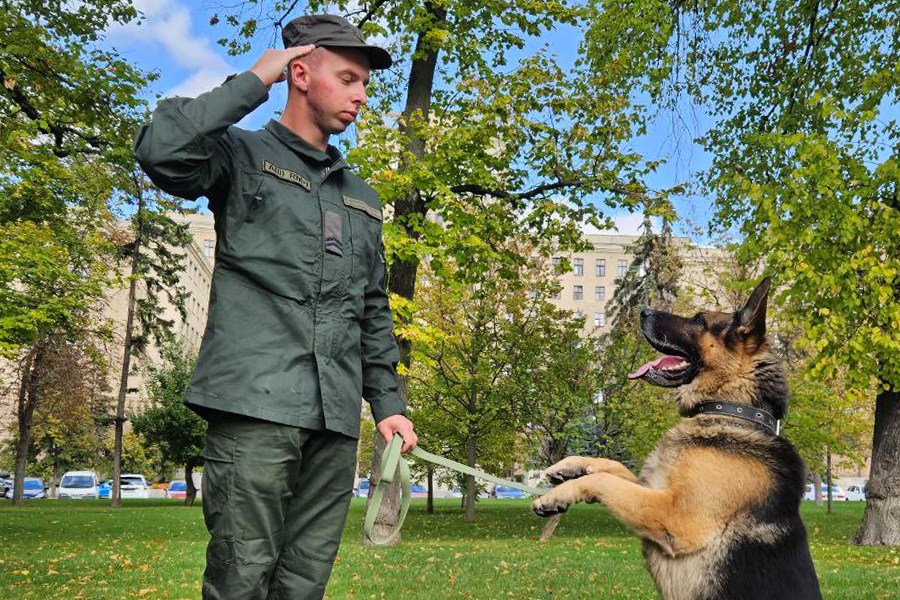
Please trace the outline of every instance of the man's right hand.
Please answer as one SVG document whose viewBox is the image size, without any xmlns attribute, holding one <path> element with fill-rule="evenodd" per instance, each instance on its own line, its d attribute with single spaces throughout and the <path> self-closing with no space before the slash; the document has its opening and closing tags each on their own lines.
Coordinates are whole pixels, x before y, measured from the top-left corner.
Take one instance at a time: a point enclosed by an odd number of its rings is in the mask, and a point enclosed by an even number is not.
<svg viewBox="0 0 900 600">
<path fill-rule="evenodd" d="M 269 49 L 262 55 L 250 69 L 250 71 L 257 75 L 262 82 L 268 87 L 275 83 L 285 80 L 285 68 L 289 65 L 291 61 L 309 54 L 316 48 L 314 44 L 302 46 L 294 47 L 281 50 Z"/>
</svg>

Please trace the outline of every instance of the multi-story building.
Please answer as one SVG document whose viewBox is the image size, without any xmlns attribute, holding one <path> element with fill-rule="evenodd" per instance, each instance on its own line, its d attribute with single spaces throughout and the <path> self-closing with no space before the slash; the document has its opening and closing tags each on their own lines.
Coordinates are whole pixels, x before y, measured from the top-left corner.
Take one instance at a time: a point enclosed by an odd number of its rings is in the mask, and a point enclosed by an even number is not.
<svg viewBox="0 0 900 600">
<path fill-rule="evenodd" d="M 606 309 L 607 303 L 614 294 L 616 278 L 624 275 L 632 261 L 633 255 L 631 248 L 639 236 L 607 234 L 590 234 L 585 237 L 594 246 L 591 250 L 552 257 L 552 261 L 557 264 L 564 257 L 568 260 L 571 270 L 560 277 L 561 291 L 553 301 L 557 306 L 585 318 L 585 333 L 602 333 L 607 326 Z"/>
</svg>

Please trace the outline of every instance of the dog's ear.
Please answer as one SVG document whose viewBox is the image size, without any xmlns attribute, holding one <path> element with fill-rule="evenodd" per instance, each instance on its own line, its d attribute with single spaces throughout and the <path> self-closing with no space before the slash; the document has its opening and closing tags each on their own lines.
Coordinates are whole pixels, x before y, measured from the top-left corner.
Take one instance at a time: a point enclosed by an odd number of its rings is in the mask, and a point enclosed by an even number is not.
<svg viewBox="0 0 900 600">
<path fill-rule="evenodd" d="M 750 343 L 754 350 L 762 344 L 765 337 L 767 298 L 771 283 L 770 278 L 765 277 L 757 286 L 743 307 L 736 313 L 737 333 Z"/>
</svg>

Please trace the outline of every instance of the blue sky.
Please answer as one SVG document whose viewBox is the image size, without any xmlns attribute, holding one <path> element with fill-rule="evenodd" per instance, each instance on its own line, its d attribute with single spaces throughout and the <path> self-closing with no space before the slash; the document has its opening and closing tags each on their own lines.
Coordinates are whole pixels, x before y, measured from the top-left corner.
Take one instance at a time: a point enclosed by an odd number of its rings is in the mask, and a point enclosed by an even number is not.
<svg viewBox="0 0 900 600">
<path fill-rule="evenodd" d="M 253 51 L 238 57 L 229 56 L 215 40 L 228 34 L 228 28 L 209 26 L 209 18 L 215 11 L 214 6 L 205 2 L 179 2 L 175 0 L 135 0 L 134 4 L 144 15 L 142 22 L 112 28 L 107 34 L 107 43 L 115 48 L 127 59 L 143 70 L 158 72 L 159 78 L 153 85 L 152 92 L 164 97 L 175 95 L 193 97 L 218 85 L 230 74 L 246 70 L 273 41 L 270 34 Z M 692 140 L 701 130 L 706 118 L 685 106 L 680 120 L 669 114 L 660 115 L 646 136 L 634 141 L 634 148 L 648 160 L 666 159 L 667 163 L 649 182 L 652 188 L 659 189 L 688 181 L 693 173 L 708 166 L 709 158 Z M 574 60 L 580 36 L 570 30 L 562 29 L 550 33 L 535 44 L 547 43 L 563 64 Z M 273 86 L 269 101 L 241 122 L 242 127 L 253 129 L 263 124 L 285 105 L 284 86 Z M 709 217 L 709 201 L 702 197 L 677 198 L 676 205 L 680 215 L 691 222 L 705 225 Z M 614 214 L 620 233 L 634 233 L 641 220 L 641 215 Z M 344 134 L 352 141 L 353 129 Z"/>
</svg>

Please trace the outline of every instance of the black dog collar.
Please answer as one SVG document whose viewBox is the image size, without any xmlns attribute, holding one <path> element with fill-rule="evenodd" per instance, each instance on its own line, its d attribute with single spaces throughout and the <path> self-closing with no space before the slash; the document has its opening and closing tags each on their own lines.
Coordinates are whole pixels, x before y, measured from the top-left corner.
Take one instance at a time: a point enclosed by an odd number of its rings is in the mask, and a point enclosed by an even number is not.
<svg viewBox="0 0 900 600">
<path fill-rule="evenodd" d="M 750 405 L 723 401 L 711 401 L 700 403 L 694 406 L 686 416 L 692 417 L 702 414 L 717 414 L 739 418 L 752 422 L 763 427 L 775 435 L 779 435 L 779 422 L 771 414 L 764 410 Z"/>
</svg>

